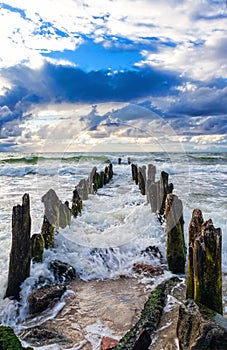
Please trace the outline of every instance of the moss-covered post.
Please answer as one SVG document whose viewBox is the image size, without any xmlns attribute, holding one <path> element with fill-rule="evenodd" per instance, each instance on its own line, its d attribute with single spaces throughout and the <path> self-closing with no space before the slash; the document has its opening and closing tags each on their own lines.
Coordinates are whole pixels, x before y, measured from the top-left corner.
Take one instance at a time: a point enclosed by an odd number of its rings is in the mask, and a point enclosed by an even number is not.
<svg viewBox="0 0 227 350">
<path fill-rule="evenodd" d="M 187 281 L 186 298 L 194 299 L 194 275 L 193 256 L 193 250 L 195 239 L 197 236 L 199 232 L 201 232 L 203 221 L 204 223 L 202 212 L 200 209 L 197 208 L 193 210 L 192 217 L 189 225 L 188 232 L 188 256 L 187 277 Z"/>
<path fill-rule="evenodd" d="M 181 200 L 175 195 L 171 194 L 167 194 L 166 199 L 165 211 L 166 225 L 167 242 L 166 249 L 166 254 L 169 270 L 175 273 L 185 273 L 186 250 L 185 246 L 183 224 L 184 226 L 183 213 L 183 206 Z"/>
<path fill-rule="evenodd" d="M 43 257 L 45 245 L 45 241 L 43 235 L 41 234 L 33 234 L 31 238 L 31 256 L 33 260 L 33 262 L 41 262 L 43 261 Z"/>
<path fill-rule="evenodd" d="M 167 196 L 168 190 L 168 178 L 169 174 L 164 171 L 162 171 L 160 176 L 160 180 L 158 190 L 157 202 L 158 216 L 160 221 L 163 221 L 162 218 L 164 214 L 165 208 L 166 194 Z"/>
<path fill-rule="evenodd" d="M 22 201 L 22 205 L 18 205 L 13 207 L 12 220 L 12 243 L 10 255 L 9 271 L 8 276 L 8 284 L 6 292 L 5 297 L 12 297 L 19 300 L 20 286 L 21 284 L 30 274 L 31 250 L 30 245 L 31 226 L 30 207 L 30 203 L 29 194 L 24 194 Z"/>
<path fill-rule="evenodd" d="M 54 228 L 50 223 L 46 216 L 44 214 L 43 225 L 42 223 L 41 233 L 44 239 L 45 243 L 45 249 L 54 248 Z"/>
<path fill-rule="evenodd" d="M 189 242 L 190 252 L 190 259 L 188 267 L 187 294 L 188 297 L 192 297 L 197 304 L 201 304 L 221 314 L 223 313 L 222 294 L 222 234 L 220 228 L 214 228 L 213 223 L 211 219 L 202 223 L 202 215 L 198 209 L 193 211 L 193 215 L 192 220 L 189 226 L 190 230 L 190 237 L 191 241 Z"/>
</svg>

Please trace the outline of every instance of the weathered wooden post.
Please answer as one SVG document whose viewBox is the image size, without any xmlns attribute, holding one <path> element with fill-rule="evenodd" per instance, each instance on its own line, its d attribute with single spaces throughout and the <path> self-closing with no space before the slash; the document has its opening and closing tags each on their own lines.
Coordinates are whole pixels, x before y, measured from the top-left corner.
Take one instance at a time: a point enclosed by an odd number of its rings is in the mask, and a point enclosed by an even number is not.
<svg viewBox="0 0 227 350">
<path fill-rule="evenodd" d="M 139 167 L 138 174 L 138 182 L 139 188 L 141 192 L 142 195 L 145 195 L 146 193 L 146 166 L 141 166 L 143 167 Z"/>
<path fill-rule="evenodd" d="M 73 192 L 72 204 L 72 208 L 71 211 L 73 216 L 76 217 L 79 215 L 77 214 L 81 214 L 82 210 L 82 205 L 83 207 L 82 201 L 79 195 L 76 186 L 75 189 Z"/>
<path fill-rule="evenodd" d="M 174 273 L 185 273 L 186 250 L 185 245 L 183 225 L 184 225 L 183 214 L 183 208 L 182 201 L 175 195 L 171 194 L 167 194 L 166 198 L 165 209 L 166 229 L 167 239 L 166 254 L 169 270 Z"/>
<path fill-rule="evenodd" d="M 157 204 L 158 214 L 160 221 L 162 221 L 162 218 L 164 214 L 165 206 L 166 196 L 168 192 L 168 178 L 169 174 L 164 171 L 162 171 L 160 176 L 160 180 L 158 188 Z"/>
<path fill-rule="evenodd" d="M 70 210 L 67 204 L 63 204 L 53 189 L 50 189 L 41 199 L 44 204 L 45 210 L 44 214 L 52 226 L 59 227 L 63 228 L 70 224 L 71 216 Z"/>
<path fill-rule="evenodd" d="M 45 241 L 43 235 L 41 234 L 33 234 L 31 238 L 31 257 L 34 263 L 35 262 L 41 262 L 43 261 L 43 257 L 45 245 Z"/>
<path fill-rule="evenodd" d="M 122 159 L 120 158 L 118 158 L 118 165 L 122 165 L 121 164 Z"/>
<path fill-rule="evenodd" d="M 88 193 L 90 194 L 94 194 L 94 190 L 93 183 L 95 174 L 97 170 L 96 166 L 95 168 L 94 166 L 88 177 L 87 181 L 88 189 Z"/>
<path fill-rule="evenodd" d="M 131 164 L 132 176 L 133 182 L 134 180 L 137 186 L 138 184 L 138 170 L 137 165 L 133 164 Z"/>
<path fill-rule="evenodd" d="M 5 297 L 12 297 L 19 300 L 20 286 L 25 279 L 29 277 L 30 273 L 31 252 L 30 243 L 31 226 L 30 207 L 30 203 L 29 194 L 24 194 L 22 201 L 22 205 L 18 205 L 13 207 L 12 221 L 12 243 L 10 255 L 9 271 L 8 276 L 8 284 L 6 292 Z"/>
<path fill-rule="evenodd" d="M 155 182 L 156 168 L 153 164 L 148 164 L 148 177 L 147 175 L 148 179 L 152 182 L 150 183 L 154 183 Z"/>
<path fill-rule="evenodd" d="M 211 219 L 203 223 L 202 213 L 196 208 L 193 212 L 191 222 L 189 226 L 189 256 L 188 269 L 187 292 L 187 297 L 193 298 L 196 303 L 204 305 L 213 310 L 221 314 L 223 313 L 222 294 L 222 264 L 221 260 L 222 256 L 222 234 L 220 228 L 214 228 L 213 223 Z"/>
<path fill-rule="evenodd" d="M 45 249 L 54 248 L 54 226 L 51 225 L 47 217 L 44 214 L 43 225 L 42 223 L 41 233 L 44 239 L 45 245 Z"/>
<path fill-rule="evenodd" d="M 88 195 L 89 191 L 88 184 L 86 179 L 81 179 L 76 187 L 79 195 L 80 196 L 82 200 L 86 200 L 88 199 Z"/>
</svg>

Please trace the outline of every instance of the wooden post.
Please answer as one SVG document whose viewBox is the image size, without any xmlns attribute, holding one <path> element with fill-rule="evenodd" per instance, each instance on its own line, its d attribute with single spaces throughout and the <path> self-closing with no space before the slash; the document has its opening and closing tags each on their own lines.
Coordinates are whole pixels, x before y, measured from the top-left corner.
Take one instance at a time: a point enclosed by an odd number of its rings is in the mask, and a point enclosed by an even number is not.
<svg viewBox="0 0 227 350">
<path fill-rule="evenodd" d="M 189 253 L 187 290 L 187 296 L 193 298 L 196 303 L 204 305 L 213 310 L 221 314 L 223 313 L 222 294 L 222 260 L 221 262 L 222 254 L 221 250 L 222 244 L 222 234 L 220 228 L 214 228 L 213 223 L 211 219 L 203 223 L 202 212 L 197 209 L 192 212 L 193 213 L 191 222 L 189 226 Z"/>
<path fill-rule="evenodd" d="M 78 214 L 81 214 L 82 208 L 82 201 L 79 195 L 76 186 L 75 189 L 73 192 L 72 205 L 72 210 L 71 208 L 72 214 L 75 218 L 76 216 L 77 218 Z"/>
<path fill-rule="evenodd" d="M 137 186 L 138 184 L 138 170 L 137 165 L 133 164 L 131 164 L 132 176 L 133 182 L 134 180 Z"/>
<path fill-rule="evenodd" d="M 141 166 L 143 167 L 139 167 L 138 174 L 138 180 L 139 188 L 141 192 L 142 195 L 145 195 L 146 193 L 146 166 Z"/>
<path fill-rule="evenodd" d="M 18 205 L 13 207 L 12 221 L 12 243 L 10 255 L 10 260 L 8 278 L 8 284 L 6 292 L 5 297 L 12 297 L 19 300 L 20 286 L 25 279 L 29 277 L 30 273 L 31 252 L 30 245 L 31 224 L 30 209 L 30 200 L 28 194 L 24 194 L 22 201 L 22 205 Z"/>
<path fill-rule="evenodd" d="M 46 216 L 44 214 L 43 225 L 42 223 L 41 233 L 44 239 L 45 243 L 45 249 L 54 248 L 54 228 L 50 223 Z"/>
<path fill-rule="evenodd" d="M 166 199 L 165 212 L 167 241 L 166 254 L 169 270 L 175 273 L 180 273 L 184 275 L 185 271 L 186 251 L 185 246 L 183 224 L 184 224 L 183 215 L 183 210 L 182 201 L 175 195 L 171 194 L 167 194 Z"/>
</svg>

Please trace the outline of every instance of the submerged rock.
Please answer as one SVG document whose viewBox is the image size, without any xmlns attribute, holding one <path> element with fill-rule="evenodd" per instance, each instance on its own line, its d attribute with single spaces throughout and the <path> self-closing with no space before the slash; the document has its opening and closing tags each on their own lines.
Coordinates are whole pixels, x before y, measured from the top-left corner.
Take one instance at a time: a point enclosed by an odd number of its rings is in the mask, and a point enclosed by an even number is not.
<svg viewBox="0 0 227 350">
<path fill-rule="evenodd" d="M 180 307 L 179 312 L 179 316 L 177 328 L 177 334 L 179 340 L 180 350 L 227 350 L 227 319 L 203 306 L 199 307 L 192 299 L 188 299 L 185 304 L 186 305 Z"/>
<path fill-rule="evenodd" d="M 51 286 L 47 285 L 41 287 L 33 290 L 28 299 L 29 306 L 29 310 L 30 314 L 34 314 L 39 313 L 50 307 L 58 300 L 59 300 L 66 290 L 66 286 L 57 284 L 52 284 Z"/>
<path fill-rule="evenodd" d="M 100 350 L 110 350 L 114 348 L 114 345 L 115 347 L 118 343 L 118 340 L 108 337 L 103 336 L 101 342 L 101 346 Z"/>
<path fill-rule="evenodd" d="M 32 350 L 32 348 L 30 347 L 22 347 L 20 340 L 18 338 L 11 327 L 4 326 L 0 326 L 0 349 L 3 350 Z"/>
<path fill-rule="evenodd" d="M 38 326 L 24 331 L 20 334 L 20 338 L 25 341 L 35 346 L 39 345 L 60 344 L 67 344 L 72 342 L 70 341 L 56 330 L 54 328 L 50 328 L 42 326 Z"/>
<path fill-rule="evenodd" d="M 150 277 L 155 276 L 157 276 L 163 274 L 164 272 L 161 268 L 153 266 L 148 264 L 140 263 L 136 263 L 133 265 L 133 269 L 136 273 L 143 274 Z"/>
<path fill-rule="evenodd" d="M 64 262 L 62 262 L 59 260 L 53 260 L 55 261 L 51 261 L 49 265 L 50 270 L 53 271 L 55 278 L 56 281 L 59 282 L 64 283 L 72 280 L 76 278 L 77 276 L 75 268 L 69 264 Z"/>
</svg>

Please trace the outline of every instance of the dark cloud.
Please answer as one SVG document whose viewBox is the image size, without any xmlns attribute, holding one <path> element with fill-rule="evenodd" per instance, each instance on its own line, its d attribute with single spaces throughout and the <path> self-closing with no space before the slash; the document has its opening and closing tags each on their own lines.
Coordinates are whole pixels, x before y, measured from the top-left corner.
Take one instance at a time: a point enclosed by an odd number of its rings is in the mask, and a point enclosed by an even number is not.
<svg viewBox="0 0 227 350">
<path fill-rule="evenodd" d="M 169 117 L 203 116 L 220 115 L 227 115 L 227 103 L 226 105 L 227 97 L 227 87 L 220 89 L 213 87 L 214 88 L 206 87 L 200 87 L 200 88 L 190 91 L 185 92 L 179 95 L 178 99 L 171 105 L 167 112 Z"/>
</svg>

